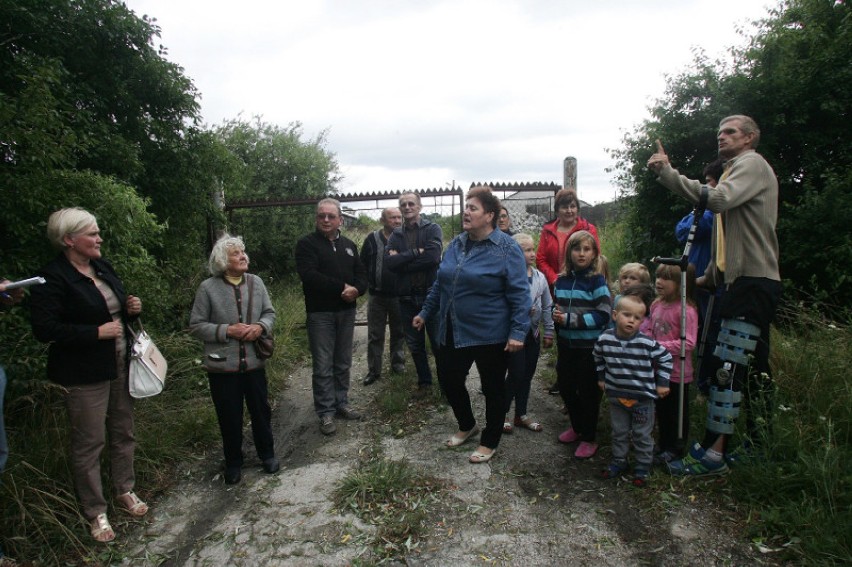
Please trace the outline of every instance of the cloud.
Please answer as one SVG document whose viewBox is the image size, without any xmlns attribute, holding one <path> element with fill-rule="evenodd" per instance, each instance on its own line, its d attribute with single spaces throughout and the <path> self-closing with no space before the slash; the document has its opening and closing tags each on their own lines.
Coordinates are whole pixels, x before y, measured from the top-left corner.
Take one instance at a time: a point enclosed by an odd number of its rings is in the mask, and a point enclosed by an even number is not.
<svg viewBox="0 0 852 567">
<path fill-rule="evenodd" d="M 736 23 L 764 15 L 762 2 L 754 0 L 683 0 L 679 2 L 619 0 L 603 3 L 491 0 L 398 2 L 389 0 L 317 1 L 128 0 L 130 9 L 158 17 L 170 59 L 183 66 L 202 93 L 202 112 L 207 123 L 216 124 L 241 114 L 284 125 L 299 120 L 308 136 L 328 128 L 329 149 L 335 152 L 346 179 L 340 189 L 350 191 L 435 187 L 454 180 L 466 187 L 471 181 L 562 181 L 562 159 L 570 154 L 579 160 L 579 191 L 590 203 L 612 198 L 614 190 L 605 169 L 613 164 L 604 148 L 617 147 L 623 133 L 645 118 L 650 100 L 663 94 L 665 73 L 677 73 L 692 60 L 691 46 L 700 46 L 715 54 L 737 41 Z"/>
</svg>

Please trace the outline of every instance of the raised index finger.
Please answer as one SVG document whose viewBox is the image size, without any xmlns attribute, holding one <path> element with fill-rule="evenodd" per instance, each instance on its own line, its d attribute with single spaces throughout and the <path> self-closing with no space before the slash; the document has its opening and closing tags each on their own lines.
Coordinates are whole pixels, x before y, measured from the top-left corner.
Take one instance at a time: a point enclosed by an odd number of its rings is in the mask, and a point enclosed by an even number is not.
<svg viewBox="0 0 852 567">
<path fill-rule="evenodd" d="M 665 154 L 666 153 L 659 139 L 656 139 L 657 153 Z"/>
</svg>

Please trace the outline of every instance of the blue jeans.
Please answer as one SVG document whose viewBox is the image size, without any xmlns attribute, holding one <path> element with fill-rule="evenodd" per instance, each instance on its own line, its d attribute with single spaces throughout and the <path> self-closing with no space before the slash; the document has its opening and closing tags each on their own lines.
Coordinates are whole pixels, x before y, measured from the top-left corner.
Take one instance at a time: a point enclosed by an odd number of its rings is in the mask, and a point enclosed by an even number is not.
<svg viewBox="0 0 852 567">
<path fill-rule="evenodd" d="M 313 372 L 312 382 L 315 410 L 318 416 L 333 415 L 337 410 L 348 406 L 348 398 L 355 318 L 355 309 L 347 309 L 336 312 L 308 312 L 306 322 L 310 348 L 312 356 Z"/>
<path fill-rule="evenodd" d="M 7 379 L 4 368 L 0 365 L 0 472 L 4 471 L 8 456 L 8 450 L 7 439 L 5 431 L 4 416 L 3 408 Z"/>
<path fill-rule="evenodd" d="M 416 296 L 401 297 L 399 301 L 403 327 L 405 332 L 405 339 L 410 351 L 417 373 L 419 385 L 432 385 L 432 376 L 428 362 L 426 346 L 426 336 L 428 335 L 433 354 L 437 360 L 438 354 L 438 318 L 434 317 L 425 323 L 425 331 L 419 331 L 412 326 L 412 321 L 420 312 L 425 301 L 425 295 L 414 295 Z"/>
</svg>

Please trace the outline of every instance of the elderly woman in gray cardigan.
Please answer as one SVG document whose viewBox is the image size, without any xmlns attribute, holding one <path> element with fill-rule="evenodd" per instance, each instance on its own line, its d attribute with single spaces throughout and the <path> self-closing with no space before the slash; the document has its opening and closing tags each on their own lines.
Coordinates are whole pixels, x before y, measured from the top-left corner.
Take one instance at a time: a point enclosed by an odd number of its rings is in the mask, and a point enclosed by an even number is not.
<svg viewBox="0 0 852 567">
<path fill-rule="evenodd" d="M 240 482 L 243 462 L 242 443 L 243 401 L 249 410 L 255 447 L 266 473 L 276 473 L 279 469 L 279 463 L 275 456 L 265 364 L 257 355 L 254 343 L 261 335 L 271 333 L 275 318 L 275 312 L 264 284 L 260 277 L 247 273 L 249 262 L 243 240 L 226 234 L 215 243 L 209 259 L 209 271 L 212 276 L 203 282 L 197 291 L 190 318 L 190 331 L 196 337 L 204 341 L 204 367 L 208 373 L 211 396 L 214 403 L 222 437 L 225 462 L 224 480 L 227 485 Z"/>
</svg>

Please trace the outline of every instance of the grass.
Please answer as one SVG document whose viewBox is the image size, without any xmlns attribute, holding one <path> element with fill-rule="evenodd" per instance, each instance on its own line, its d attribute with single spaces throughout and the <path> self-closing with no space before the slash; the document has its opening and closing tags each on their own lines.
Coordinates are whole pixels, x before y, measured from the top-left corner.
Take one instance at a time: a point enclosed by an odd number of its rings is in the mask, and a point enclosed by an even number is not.
<svg viewBox="0 0 852 567">
<path fill-rule="evenodd" d="M 381 385 L 373 402 L 387 428 L 394 437 L 403 437 L 419 429 L 425 421 L 424 408 L 435 406 L 441 407 L 446 403 L 437 384 L 433 384 L 430 394 L 422 399 L 415 399 L 414 394 L 417 387 L 417 378 L 413 368 L 410 364 L 404 374 L 385 373 L 380 382 Z M 433 376 L 437 375 L 433 368 Z"/>
<path fill-rule="evenodd" d="M 378 527 L 372 545 L 375 554 L 382 560 L 401 559 L 417 546 L 419 541 L 426 533 L 430 505 L 437 501 L 440 483 L 417 470 L 406 461 L 395 461 L 386 459 L 380 454 L 374 452 L 340 482 L 334 494 L 335 502 L 339 508 L 353 513 L 364 521 Z"/>
</svg>

